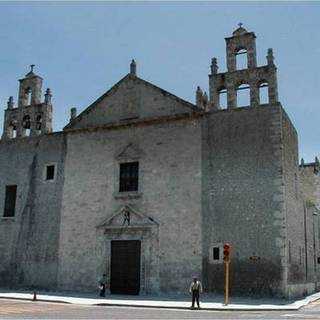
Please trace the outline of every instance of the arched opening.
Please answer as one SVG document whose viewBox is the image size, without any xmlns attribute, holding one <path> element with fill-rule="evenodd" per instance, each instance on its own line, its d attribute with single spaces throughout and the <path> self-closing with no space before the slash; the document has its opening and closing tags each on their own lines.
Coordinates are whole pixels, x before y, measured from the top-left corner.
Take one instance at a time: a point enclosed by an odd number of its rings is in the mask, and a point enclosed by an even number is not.
<svg viewBox="0 0 320 320">
<path fill-rule="evenodd" d="M 268 104 L 269 102 L 268 84 L 267 82 L 264 82 L 259 85 L 259 100 L 260 104 Z"/>
<path fill-rule="evenodd" d="M 16 120 L 12 120 L 10 123 L 9 128 L 9 133 L 8 133 L 10 138 L 16 138 L 17 136 L 17 124 Z"/>
<path fill-rule="evenodd" d="M 226 109 L 227 107 L 227 90 L 224 88 L 220 88 L 219 93 L 218 91 L 219 95 L 219 108 L 222 109 Z"/>
<path fill-rule="evenodd" d="M 42 117 L 40 114 L 36 116 L 36 127 L 35 125 L 37 133 L 40 134 L 42 126 Z"/>
<path fill-rule="evenodd" d="M 30 87 L 26 89 L 26 98 L 27 104 L 25 105 L 31 105 L 32 93 L 32 91 Z"/>
<path fill-rule="evenodd" d="M 246 69 L 248 68 L 248 64 L 247 51 L 245 48 L 241 48 L 235 53 L 236 61 L 236 69 L 239 70 Z"/>
<path fill-rule="evenodd" d="M 31 126 L 31 120 L 29 115 L 25 115 L 23 118 L 23 121 L 22 126 L 24 130 L 24 135 L 26 136 L 30 136 Z"/>
<path fill-rule="evenodd" d="M 247 84 L 242 84 L 237 88 L 236 92 L 237 98 L 237 107 L 251 106 L 250 105 L 250 86 Z"/>
</svg>

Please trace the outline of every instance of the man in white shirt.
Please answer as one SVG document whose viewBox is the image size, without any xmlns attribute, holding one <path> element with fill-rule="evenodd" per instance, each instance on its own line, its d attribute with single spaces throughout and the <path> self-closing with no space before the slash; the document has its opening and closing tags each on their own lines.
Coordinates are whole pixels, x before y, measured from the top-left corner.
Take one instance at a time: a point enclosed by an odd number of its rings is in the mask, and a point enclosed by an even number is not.
<svg viewBox="0 0 320 320">
<path fill-rule="evenodd" d="M 191 309 L 194 309 L 194 304 L 196 300 L 198 308 L 199 310 L 200 308 L 200 304 L 199 302 L 200 294 L 203 291 L 201 282 L 198 280 L 196 276 L 195 277 L 194 275 L 193 280 L 190 285 L 189 291 L 192 295 L 192 304 Z"/>
</svg>

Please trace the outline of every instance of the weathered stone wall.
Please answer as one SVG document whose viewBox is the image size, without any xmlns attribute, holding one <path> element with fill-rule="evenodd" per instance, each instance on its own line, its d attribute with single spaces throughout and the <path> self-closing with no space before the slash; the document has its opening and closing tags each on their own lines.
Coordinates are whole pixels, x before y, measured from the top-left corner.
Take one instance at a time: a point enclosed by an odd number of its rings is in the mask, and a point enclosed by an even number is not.
<svg viewBox="0 0 320 320">
<path fill-rule="evenodd" d="M 320 182 L 319 169 L 317 163 L 302 164 L 299 168 L 300 188 L 305 205 L 307 222 L 307 233 L 308 255 L 308 264 L 311 268 L 308 273 L 309 278 L 315 282 L 317 287 L 319 287 L 320 277 L 320 264 L 318 263 L 318 259 L 320 256 L 320 237 L 319 239 L 320 229 Z"/>
<path fill-rule="evenodd" d="M 309 205 L 314 205 L 320 209 L 320 168 L 318 168 L 316 163 L 308 163 L 310 164 L 301 165 L 299 168 L 299 174 L 301 185 L 300 189 L 306 201 Z"/>
<path fill-rule="evenodd" d="M 305 216 L 306 228 L 305 226 L 306 233 L 305 237 L 306 249 L 306 255 L 305 259 L 307 268 L 306 269 L 306 273 L 305 277 L 308 283 L 313 283 L 316 287 L 317 279 L 319 276 L 319 269 L 317 261 L 317 256 L 319 256 L 319 244 L 317 240 L 318 232 L 319 231 L 315 229 L 318 227 L 318 223 L 315 208 L 306 206 L 304 212 Z"/>
<path fill-rule="evenodd" d="M 63 134 L 53 134 L 40 137 L 5 140 L 0 141 L 0 249 L 0 286 L 33 286 L 52 289 L 56 286 L 57 266 L 61 198 L 64 175 L 64 159 L 65 147 Z M 17 184 L 17 194 L 15 218 L 3 218 L 5 195 L 5 185 Z M 44 181 L 45 168 L 46 164 L 57 164 L 57 175 L 54 181 Z"/>
<path fill-rule="evenodd" d="M 282 112 L 282 130 L 283 152 L 283 158 L 284 164 L 283 168 L 285 195 L 286 225 L 287 232 L 286 251 L 288 268 L 287 273 L 288 285 L 292 285 L 306 283 L 311 281 L 310 276 L 311 277 L 313 265 L 312 261 L 308 261 L 308 257 L 311 255 L 307 253 L 310 248 L 308 249 L 308 220 L 307 212 L 303 204 L 303 200 L 301 196 L 299 179 L 298 164 L 298 142 L 297 133 L 284 110 Z M 289 296 L 294 295 L 289 286 Z"/>
<path fill-rule="evenodd" d="M 231 269 L 231 292 L 250 294 L 282 294 L 283 270 L 282 265 L 284 252 L 283 247 L 283 231 L 284 225 L 281 146 L 281 109 L 279 105 L 254 108 L 245 108 L 219 111 L 208 114 L 203 133 L 203 241 L 204 272 L 207 276 L 205 284 L 209 291 L 223 291 L 223 264 L 222 259 L 218 262 L 210 261 L 210 252 L 213 246 L 229 242 L 232 246 Z"/>
<path fill-rule="evenodd" d="M 313 253 L 314 251 L 314 257 L 313 255 L 314 260 L 315 284 L 318 291 L 320 288 L 320 219 L 319 210 L 318 210 L 313 206 L 311 207 L 307 207 L 309 217 L 311 217 L 313 221 L 312 222 L 312 232 L 314 248 Z"/>
<path fill-rule="evenodd" d="M 111 129 L 88 130 L 69 132 L 67 139 L 68 150 L 65 169 L 65 181 L 63 195 L 60 241 L 59 286 L 66 289 L 96 290 L 97 280 L 103 272 L 110 276 L 110 239 L 138 239 L 142 241 L 142 255 L 141 278 L 145 281 L 140 285 L 145 292 L 157 292 L 162 291 L 185 292 L 193 273 L 201 275 L 202 265 L 201 228 L 201 128 L 197 119 L 187 118 L 179 121 L 168 121 L 150 125 L 144 124 Z M 97 226 L 117 212 L 123 205 L 129 205 L 137 211 L 147 216 L 159 224 L 159 228 L 150 234 L 130 231 L 117 233 L 111 232 L 103 233 Z M 136 146 L 134 154 L 126 155 L 127 159 L 134 158 L 139 160 L 139 192 L 131 197 L 119 195 L 119 165 L 118 154 L 126 151 L 131 144 Z"/>
</svg>

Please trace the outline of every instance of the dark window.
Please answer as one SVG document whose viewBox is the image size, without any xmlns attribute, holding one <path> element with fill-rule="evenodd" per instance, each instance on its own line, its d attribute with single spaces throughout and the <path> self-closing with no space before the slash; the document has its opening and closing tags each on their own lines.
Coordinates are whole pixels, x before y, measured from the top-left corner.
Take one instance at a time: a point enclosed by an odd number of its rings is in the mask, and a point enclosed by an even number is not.
<svg viewBox="0 0 320 320">
<path fill-rule="evenodd" d="M 119 192 L 138 191 L 138 180 L 139 166 L 139 162 L 130 162 L 128 163 L 121 163 L 120 166 L 120 179 Z"/>
<path fill-rule="evenodd" d="M 12 185 L 10 186 L 6 186 L 5 202 L 4 213 L 3 217 L 13 217 L 15 214 L 16 196 L 17 187 L 16 185 Z"/>
<path fill-rule="evenodd" d="M 52 180 L 54 179 L 55 171 L 55 167 L 54 165 L 50 165 L 46 167 L 46 180 Z"/>
<path fill-rule="evenodd" d="M 220 258 L 220 248 L 218 247 L 213 247 L 213 260 L 219 260 Z"/>
</svg>

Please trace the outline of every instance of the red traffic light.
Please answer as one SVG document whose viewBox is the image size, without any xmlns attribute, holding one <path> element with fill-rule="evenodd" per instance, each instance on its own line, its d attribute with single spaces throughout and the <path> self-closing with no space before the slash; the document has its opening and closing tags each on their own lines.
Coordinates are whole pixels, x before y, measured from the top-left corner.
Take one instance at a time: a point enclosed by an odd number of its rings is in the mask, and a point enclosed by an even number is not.
<svg viewBox="0 0 320 320">
<path fill-rule="evenodd" d="M 224 255 L 223 259 L 226 263 L 227 262 L 231 259 L 230 258 L 231 245 L 227 243 L 225 243 L 223 247 L 223 257 Z"/>
<path fill-rule="evenodd" d="M 230 250 L 231 249 L 231 245 L 229 243 L 225 243 L 223 247 L 224 250 Z"/>
</svg>

